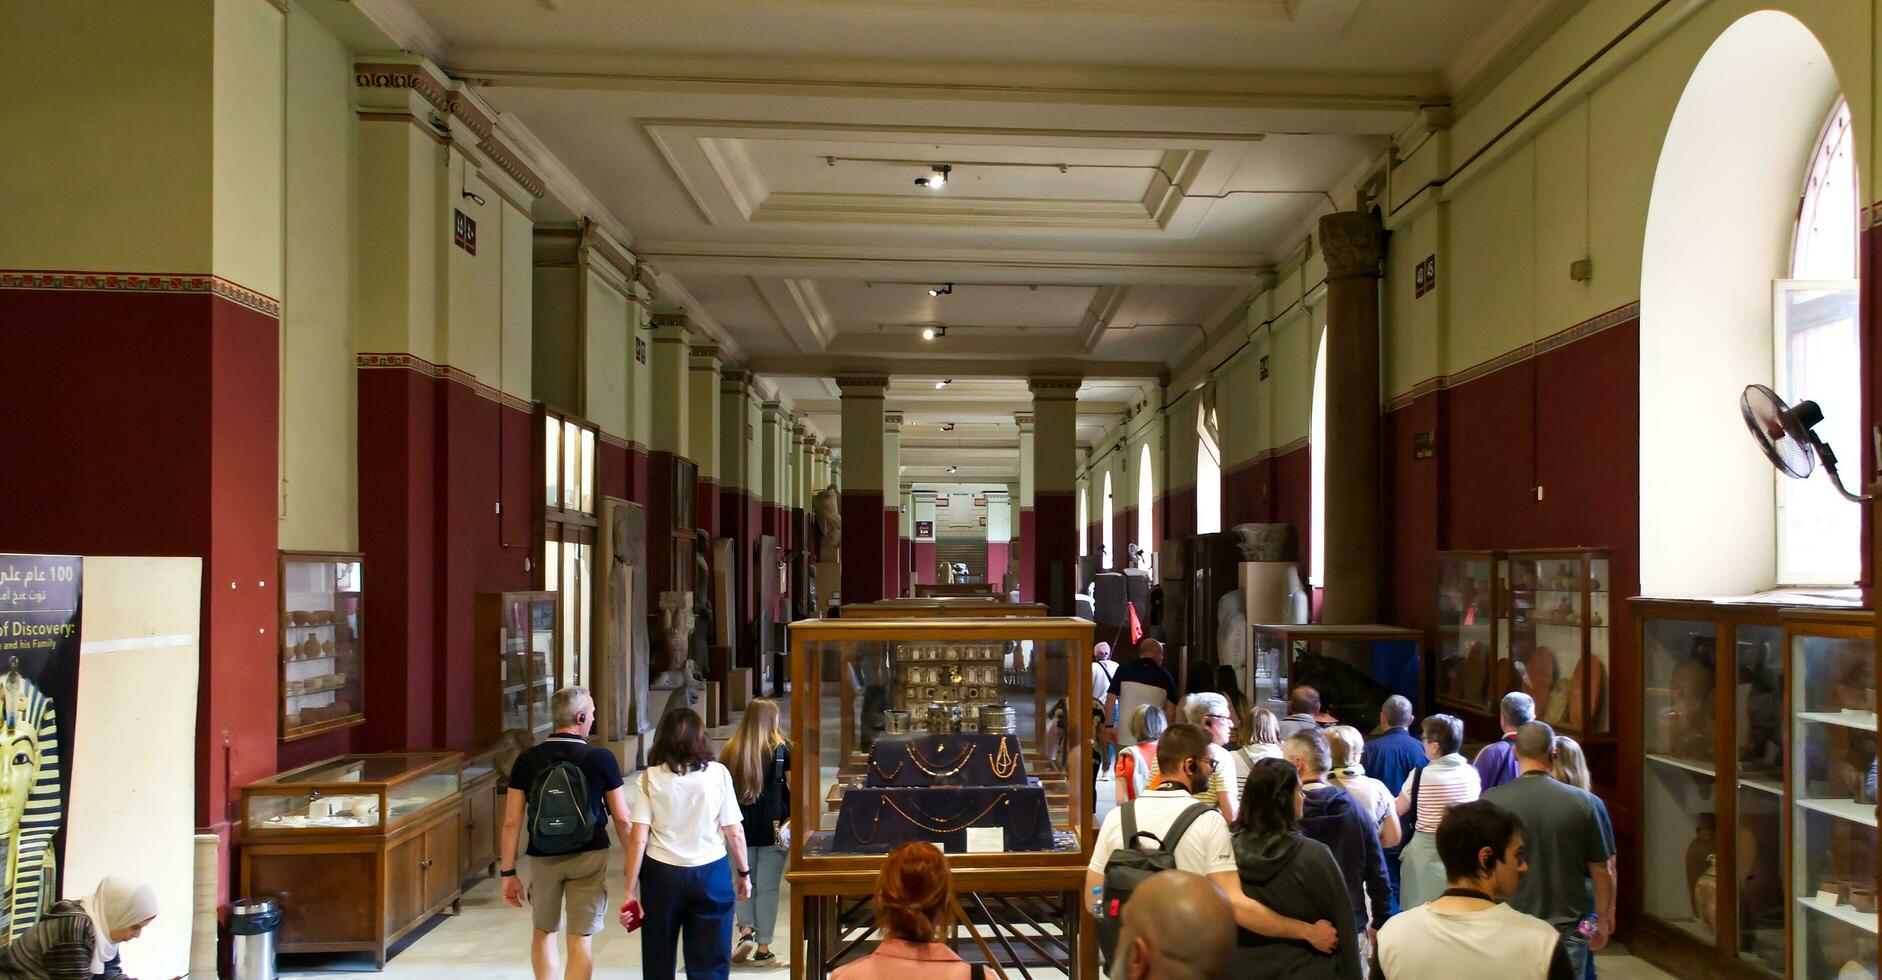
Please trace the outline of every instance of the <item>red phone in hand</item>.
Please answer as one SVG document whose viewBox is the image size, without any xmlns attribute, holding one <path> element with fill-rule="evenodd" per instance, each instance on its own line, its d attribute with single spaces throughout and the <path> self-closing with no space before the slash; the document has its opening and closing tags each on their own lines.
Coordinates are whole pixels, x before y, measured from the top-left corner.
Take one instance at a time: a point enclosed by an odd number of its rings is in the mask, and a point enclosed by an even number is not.
<svg viewBox="0 0 1882 980">
<path fill-rule="evenodd" d="M 638 930 L 644 921 L 644 913 L 640 902 L 636 899 L 628 899 L 621 908 L 620 917 L 622 924 L 626 931 L 631 932 Z"/>
</svg>

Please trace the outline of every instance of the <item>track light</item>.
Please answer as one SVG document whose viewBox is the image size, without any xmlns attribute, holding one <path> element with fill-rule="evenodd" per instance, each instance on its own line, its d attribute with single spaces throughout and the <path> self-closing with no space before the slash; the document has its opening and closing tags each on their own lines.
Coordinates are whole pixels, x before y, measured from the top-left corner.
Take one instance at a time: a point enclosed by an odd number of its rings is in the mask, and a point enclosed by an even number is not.
<svg viewBox="0 0 1882 980">
<path fill-rule="evenodd" d="M 936 287 L 932 287 L 927 290 L 928 294 L 932 297 L 937 297 L 945 295 L 950 295 L 954 292 L 954 287 L 952 283 L 947 283 Z"/>
<path fill-rule="evenodd" d="M 947 469 L 947 473 L 951 475 L 958 472 L 958 466 L 951 466 Z"/>
<path fill-rule="evenodd" d="M 948 422 L 940 425 L 941 431 L 952 432 L 956 427 L 956 423 Z"/>
<path fill-rule="evenodd" d="M 939 190 L 946 186 L 952 167 L 947 164 L 936 164 L 931 167 L 930 175 L 916 178 L 914 182 L 916 186 L 932 190 Z"/>
<path fill-rule="evenodd" d="M 946 326 L 930 326 L 923 329 L 921 335 L 924 340 L 929 341 L 945 336 L 946 332 Z"/>
<path fill-rule="evenodd" d="M 951 384 L 951 379 L 943 379 L 934 383 L 934 388 L 938 390 L 942 389 Z"/>
</svg>

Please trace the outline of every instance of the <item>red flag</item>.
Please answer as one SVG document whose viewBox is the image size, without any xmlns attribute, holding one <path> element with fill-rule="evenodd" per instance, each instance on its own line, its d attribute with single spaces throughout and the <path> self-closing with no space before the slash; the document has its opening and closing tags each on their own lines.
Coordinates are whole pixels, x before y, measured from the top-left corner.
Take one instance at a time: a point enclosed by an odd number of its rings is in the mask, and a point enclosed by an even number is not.
<svg viewBox="0 0 1882 980">
<path fill-rule="evenodd" d="M 1134 603 L 1127 603 L 1131 640 L 1133 646 L 1143 639 L 1144 632 Z"/>
</svg>

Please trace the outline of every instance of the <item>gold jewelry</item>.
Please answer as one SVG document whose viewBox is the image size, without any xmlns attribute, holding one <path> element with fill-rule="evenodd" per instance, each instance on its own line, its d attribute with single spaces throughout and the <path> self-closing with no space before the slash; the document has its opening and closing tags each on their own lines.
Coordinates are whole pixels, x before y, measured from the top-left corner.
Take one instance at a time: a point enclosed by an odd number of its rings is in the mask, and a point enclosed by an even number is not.
<svg viewBox="0 0 1882 980">
<path fill-rule="evenodd" d="M 881 767 L 878 761 L 872 756 L 870 763 L 871 767 L 885 780 L 893 780 L 903 767 L 906 760 L 898 761 L 896 765 L 892 771 L 884 772 Z"/>
<path fill-rule="evenodd" d="M 1020 756 L 1009 751 L 1007 739 L 1003 734 L 1000 738 L 998 753 L 990 759 L 990 767 L 993 775 L 997 778 L 1003 780 L 1010 779 L 1018 767 Z"/>
<path fill-rule="evenodd" d="M 940 834 L 953 833 L 970 827 L 997 806 L 1010 804 L 1010 797 L 1005 795 L 991 802 L 977 814 L 953 827 L 931 825 L 907 811 L 902 809 L 894 797 L 885 794 L 882 798 L 899 814 L 921 829 Z M 927 819 L 943 825 L 952 821 L 939 818 L 915 807 Z M 880 814 L 878 810 L 878 822 Z M 954 819 L 958 819 L 958 813 Z"/>
<path fill-rule="evenodd" d="M 964 769 L 974 754 L 974 747 L 970 741 L 965 753 L 952 768 L 945 768 L 943 764 L 935 764 L 922 758 L 916 748 L 915 743 L 911 742 L 907 745 L 908 758 L 923 772 L 932 777 L 942 777 L 953 776 Z M 945 742 L 936 745 L 939 751 L 946 752 Z"/>
</svg>

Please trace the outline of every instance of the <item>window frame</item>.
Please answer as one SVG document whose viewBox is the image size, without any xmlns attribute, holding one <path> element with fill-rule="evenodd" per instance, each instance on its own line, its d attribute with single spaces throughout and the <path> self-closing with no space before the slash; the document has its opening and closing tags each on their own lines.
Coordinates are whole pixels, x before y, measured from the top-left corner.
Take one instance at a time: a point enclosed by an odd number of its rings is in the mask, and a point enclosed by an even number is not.
<svg viewBox="0 0 1882 980">
<path fill-rule="evenodd" d="M 1198 441 L 1196 472 L 1196 501 L 1195 530 L 1196 534 L 1219 533 L 1222 529 L 1222 463 L 1220 446 L 1210 429 L 1208 417 L 1209 411 L 1206 405 L 1198 404 L 1196 425 Z M 1207 499 L 1212 506 L 1206 508 L 1204 487 L 1208 488 Z M 1209 520 L 1203 519 L 1206 512 Z"/>
<path fill-rule="evenodd" d="M 537 590 L 557 592 L 558 612 L 562 620 L 562 648 L 554 664 L 557 688 L 573 685 L 588 686 L 592 676 L 594 551 L 598 538 L 598 493 L 599 430 L 597 425 L 538 403 L 535 471 L 542 482 L 535 494 L 539 546 L 535 552 L 534 583 Z M 556 501 L 552 505 L 547 489 L 557 489 Z"/>
</svg>

